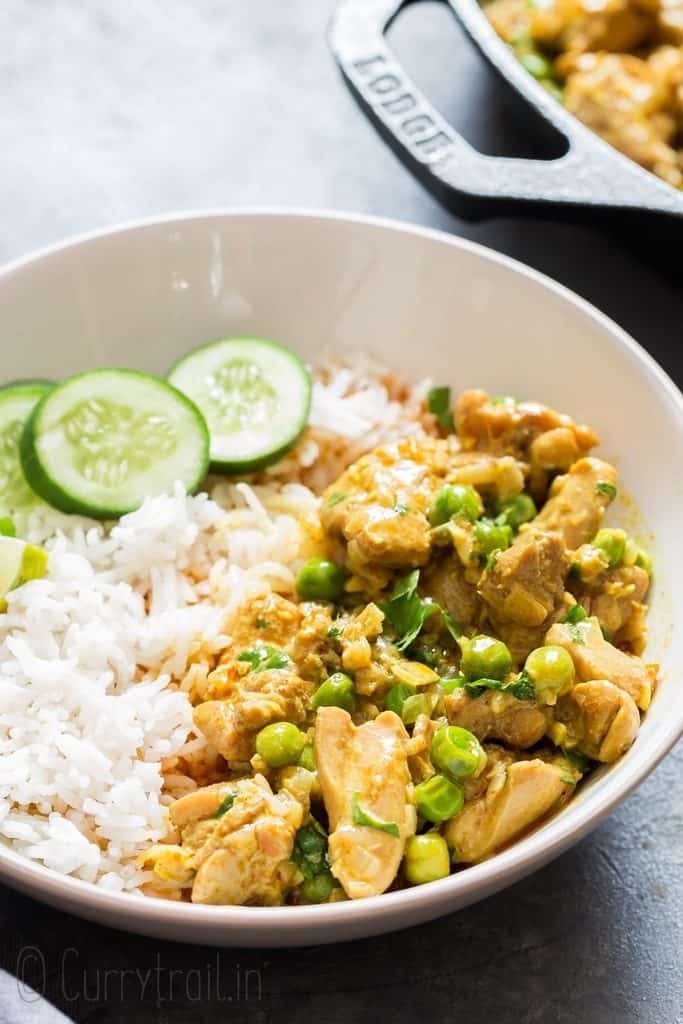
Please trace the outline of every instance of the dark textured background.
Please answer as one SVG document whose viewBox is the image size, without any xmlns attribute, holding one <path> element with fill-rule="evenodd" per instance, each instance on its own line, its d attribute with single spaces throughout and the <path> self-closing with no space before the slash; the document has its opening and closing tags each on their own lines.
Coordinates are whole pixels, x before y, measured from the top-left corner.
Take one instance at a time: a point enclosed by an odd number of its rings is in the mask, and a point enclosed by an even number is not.
<svg viewBox="0 0 683 1024">
<path fill-rule="evenodd" d="M 4 0 L 0 7 L 0 259 L 6 260 L 75 232 L 167 210 L 250 203 L 322 206 L 387 215 L 454 231 L 520 258 L 577 290 L 630 330 L 682 384 L 683 295 L 610 238 L 589 228 L 511 219 L 471 226 L 442 211 L 396 162 L 353 106 L 328 55 L 324 37 L 332 0 Z M 343 946 L 287 951 L 212 951 L 129 937 L 46 909 L 5 889 L 0 889 L 0 963 L 35 985 L 78 1021 L 136 1024 L 145 1021 L 357 1022 L 435 1020 L 509 1024 L 676 1024 L 682 1016 L 683 751 L 679 748 L 599 831 L 544 870 L 485 903 L 408 932 Z M 444 9 L 409 10 L 392 32 L 395 46 L 431 96 L 476 145 L 489 152 L 523 153 L 534 135 L 514 118 L 505 92 L 475 56 Z"/>
</svg>

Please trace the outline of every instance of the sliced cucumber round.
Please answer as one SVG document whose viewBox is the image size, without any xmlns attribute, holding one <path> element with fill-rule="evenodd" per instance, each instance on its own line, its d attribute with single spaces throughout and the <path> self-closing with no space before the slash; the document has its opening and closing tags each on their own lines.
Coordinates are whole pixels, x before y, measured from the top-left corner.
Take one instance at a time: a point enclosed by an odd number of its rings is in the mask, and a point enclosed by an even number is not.
<svg viewBox="0 0 683 1024">
<path fill-rule="evenodd" d="M 206 418 L 211 437 L 211 462 L 213 470 L 231 474 L 254 471 L 278 461 L 298 440 L 308 420 L 311 400 L 311 380 L 308 371 L 298 356 L 281 344 L 261 338 L 233 337 L 209 343 L 195 350 L 177 362 L 168 374 L 169 381 L 193 400 Z"/>
<path fill-rule="evenodd" d="M 146 497 L 168 492 L 177 481 L 193 492 L 207 473 L 209 461 L 209 433 L 203 417 L 191 400 L 164 381 L 144 373 L 127 370 L 107 369 L 81 373 L 56 386 L 37 404 L 25 426 L 20 443 L 22 467 L 31 486 L 42 498 L 60 510 L 104 519 L 117 517 L 139 507 Z"/>
<path fill-rule="evenodd" d="M 26 481 L 21 465 L 19 451 L 19 442 L 24 425 L 36 405 L 52 386 L 49 382 L 27 381 L 8 385 L 0 389 L 0 511 L 4 515 L 27 511 L 39 502 L 37 494 L 31 489 Z"/>
</svg>

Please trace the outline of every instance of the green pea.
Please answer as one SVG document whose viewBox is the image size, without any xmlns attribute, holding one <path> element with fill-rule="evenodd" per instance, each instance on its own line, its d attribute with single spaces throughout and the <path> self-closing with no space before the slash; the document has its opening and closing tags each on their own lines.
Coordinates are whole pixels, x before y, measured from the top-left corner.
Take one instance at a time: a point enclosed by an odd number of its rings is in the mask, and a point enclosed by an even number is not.
<svg viewBox="0 0 683 1024">
<path fill-rule="evenodd" d="M 450 873 L 450 860 L 448 848 L 445 839 L 437 833 L 431 832 L 423 835 L 412 836 L 406 843 L 404 862 L 406 878 L 411 884 L 421 884 L 447 877 Z"/>
<path fill-rule="evenodd" d="M 400 683 L 391 687 L 386 695 L 384 703 L 386 709 L 395 712 L 400 718 L 403 708 L 406 699 L 416 694 L 416 688 L 410 684 L 404 683 Z"/>
<path fill-rule="evenodd" d="M 419 716 L 423 714 L 429 717 L 433 710 L 435 702 L 431 695 L 424 693 L 419 693 L 406 698 L 403 704 L 401 715 L 404 724 L 409 725 L 414 724 Z"/>
<path fill-rule="evenodd" d="M 501 680 L 510 670 L 512 666 L 512 658 L 509 650 L 503 642 L 487 635 L 481 634 L 467 640 L 461 640 L 462 657 L 461 662 L 461 670 L 468 680 L 487 678 Z"/>
<path fill-rule="evenodd" d="M 527 658 L 525 664 L 526 673 L 530 677 L 534 684 L 537 699 L 543 704 L 554 705 L 559 697 L 570 691 L 575 681 L 575 674 L 574 665 L 570 655 L 564 648 L 557 646 L 543 646 L 532 651 Z"/>
<path fill-rule="evenodd" d="M 469 485 L 446 484 L 438 493 L 431 504 L 428 515 L 429 521 L 432 526 L 440 526 L 455 517 L 461 517 L 473 522 L 477 519 L 481 512 L 482 507 L 480 498 L 476 491 Z"/>
<path fill-rule="evenodd" d="M 354 711 L 356 706 L 356 695 L 353 681 L 345 674 L 338 672 L 331 676 L 322 683 L 313 696 L 311 704 L 314 709 L 326 706 L 334 706 L 342 708 L 349 712 Z"/>
<path fill-rule="evenodd" d="M 534 519 L 537 514 L 536 506 L 531 496 L 523 493 L 513 498 L 498 504 L 496 521 L 502 525 L 508 524 L 515 532 L 521 525 Z"/>
<path fill-rule="evenodd" d="M 486 764 L 486 754 L 476 736 L 468 730 L 458 726 L 445 726 L 437 731 L 433 738 L 431 746 L 431 760 L 435 767 L 453 781 L 458 782 L 480 774 Z"/>
<path fill-rule="evenodd" d="M 335 601 L 340 599 L 344 590 L 345 573 L 342 567 L 335 562 L 325 558 L 315 557 L 307 560 L 299 571 L 296 580 L 296 587 L 299 597 L 304 600 Z"/>
<path fill-rule="evenodd" d="M 622 530 L 605 528 L 598 531 L 592 542 L 592 546 L 601 550 L 607 556 L 609 567 L 613 568 L 617 566 L 623 561 L 626 543 L 626 533 Z"/>
<path fill-rule="evenodd" d="M 256 751 L 270 767 L 276 768 L 297 763 L 306 744 L 306 738 L 294 724 L 287 722 L 275 722 L 261 729 L 256 738 Z"/>
<path fill-rule="evenodd" d="M 512 528 L 508 525 L 501 525 L 489 519 L 483 518 L 476 523 L 474 531 L 477 542 L 480 550 L 483 554 L 487 555 L 496 550 L 506 549 L 512 543 Z"/>
<path fill-rule="evenodd" d="M 330 872 L 325 871 L 316 875 L 309 879 L 305 879 L 301 886 L 301 895 L 307 901 L 313 903 L 319 903 L 326 902 L 334 889 L 336 885 L 335 879 Z"/>
<path fill-rule="evenodd" d="M 419 814 L 425 819 L 433 823 L 439 823 L 449 819 L 458 813 L 462 809 L 464 802 L 464 795 L 462 787 L 452 782 L 443 775 L 438 774 L 415 787 L 415 800 Z"/>
<path fill-rule="evenodd" d="M 299 766 L 307 770 L 312 772 L 316 771 L 316 764 L 313 747 L 311 744 L 307 744 L 303 749 L 298 761 Z"/>
<path fill-rule="evenodd" d="M 535 52 L 524 53 L 518 58 L 527 71 L 537 79 L 548 79 L 552 77 L 552 67 L 549 61 L 539 53 Z"/>
</svg>

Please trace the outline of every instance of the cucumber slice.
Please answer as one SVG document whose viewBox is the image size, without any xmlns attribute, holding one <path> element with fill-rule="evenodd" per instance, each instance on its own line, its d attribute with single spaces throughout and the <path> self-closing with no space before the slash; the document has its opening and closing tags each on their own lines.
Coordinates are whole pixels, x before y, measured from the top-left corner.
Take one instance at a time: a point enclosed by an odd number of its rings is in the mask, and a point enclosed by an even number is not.
<svg viewBox="0 0 683 1024">
<path fill-rule="evenodd" d="M 168 492 L 177 481 L 193 492 L 207 473 L 209 458 L 209 436 L 206 424 L 197 407 L 184 395 L 164 381 L 147 374 L 129 370 L 106 369 L 81 373 L 54 387 L 35 407 L 24 429 L 20 444 L 21 461 L 27 480 L 40 496 L 60 510 L 104 519 L 117 517 L 139 507 L 146 497 Z"/>
<path fill-rule="evenodd" d="M 39 498 L 31 489 L 26 481 L 20 462 L 19 449 L 19 441 L 24 425 L 36 404 L 52 386 L 49 382 L 20 382 L 0 388 L 0 512 L 4 515 L 27 511 L 33 506 L 39 503 Z"/>
<path fill-rule="evenodd" d="M 53 387 L 55 382 L 46 378 L 20 378 L 0 384 L 0 390 L 4 390 L 17 387 L 38 387 L 45 389 Z"/>
<path fill-rule="evenodd" d="M 193 400 L 205 416 L 211 436 L 211 464 L 215 471 L 231 474 L 253 471 L 274 463 L 296 443 L 308 421 L 311 399 L 311 382 L 309 374 L 300 358 L 283 345 L 266 339 L 234 337 L 213 342 L 200 347 L 177 362 L 169 371 L 168 380 Z"/>
</svg>

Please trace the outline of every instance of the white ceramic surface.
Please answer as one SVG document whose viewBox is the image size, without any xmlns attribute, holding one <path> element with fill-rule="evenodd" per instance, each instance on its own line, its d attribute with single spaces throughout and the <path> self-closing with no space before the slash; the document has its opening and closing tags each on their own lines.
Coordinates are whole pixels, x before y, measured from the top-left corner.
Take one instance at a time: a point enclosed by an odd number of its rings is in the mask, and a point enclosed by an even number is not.
<svg viewBox="0 0 683 1024">
<path fill-rule="evenodd" d="M 428 374 L 437 382 L 539 398 L 598 428 L 605 456 L 614 458 L 647 526 L 654 532 L 656 573 L 648 657 L 662 662 L 663 681 L 634 746 L 616 766 L 598 773 L 566 808 L 542 827 L 494 859 L 439 882 L 354 903 L 282 909 L 201 907 L 108 893 L 37 866 L 0 846 L 0 879 L 52 905 L 118 927 L 167 938 L 227 945 L 268 946 L 331 942 L 405 927 L 452 911 L 499 890 L 553 858 L 592 829 L 650 772 L 683 732 L 683 643 L 672 627 L 683 620 L 683 538 L 680 527 L 681 486 L 674 467 L 683 465 L 683 397 L 656 363 L 611 321 L 558 285 L 519 264 L 473 244 L 432 231 L 371 219 L 315 213 L 260 210 L 198 214 L 128 226 L 106 233 L 84 237 L 17 262 L 0 272 L 0 339 L 4 377 L 59 376 L 89 367 L 114 364 L 161 371 L 195 344 L 231 333 L 261 334 L 282 340 L 313 360 L 324 351 L 367 350 L 412 378 Z"/>
</svg>

